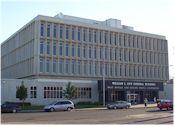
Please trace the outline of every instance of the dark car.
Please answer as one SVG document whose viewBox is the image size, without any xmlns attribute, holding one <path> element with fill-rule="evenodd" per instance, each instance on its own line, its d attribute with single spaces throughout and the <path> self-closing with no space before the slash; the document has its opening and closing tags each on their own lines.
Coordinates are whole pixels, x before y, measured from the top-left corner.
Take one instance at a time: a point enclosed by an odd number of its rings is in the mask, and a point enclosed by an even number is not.
<svg viewBox="0 0 175 126">
<path fill-rule="evenodd" d="M 19 105 L 14 103 L 5 103 L 1 105 L 1 113 L 5 113 L 10 112 L 15 113 L 20 111 L 21 109 Z"/>
<path fill-rule="evenodd" d="M 173 109 L 173 101 L 171 100 L 159 100 L 157 106 L 160 110 L 165 109 L 169 110 L 167 109 Z"/>
<path fill-rule="evenodd" d="M 110 109 L 124 108 L 128 108 L 131 107 L 131 103 L 124 101 L 118 101 L 111 103 L 107 104 L 107 108 Z"/>
</svg>

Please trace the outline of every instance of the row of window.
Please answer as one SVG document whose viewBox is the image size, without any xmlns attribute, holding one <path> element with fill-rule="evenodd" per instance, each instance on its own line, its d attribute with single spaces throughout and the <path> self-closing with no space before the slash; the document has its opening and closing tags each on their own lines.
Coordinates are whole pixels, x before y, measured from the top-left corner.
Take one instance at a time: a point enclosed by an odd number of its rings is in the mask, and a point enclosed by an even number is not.
<svg viewBox="0 0 175 126">
<path fill-rule="evenodd" d="M 44 98 L 62 98 L 63 96 L 63 91 L 62 87 L 44 87 Z"/>
<path fill-rule="evenodd" d="M 127 62 L 128 61 L 143 63 L 158 64 L 167 64 L 167 54 L 163 53 L 159 53 L 147 51 L 129 50 L 128 49 L 103 47 L 100 47 L 102 48 L 90 46 L 88 47 L 85 45 L 81 47 L 81 46 L 79 43 L 78 45 L 74 44 L 70 45 L 69 43 L 62 44 L 64 43 L 60 42 L 59 47 L 57 47 L 56 42 L 54 44 L 53 42 L 52 55 L 56 55 L 59 53 L 60 56 L 66 56 L 77 57 L 75 56 L 86 58 L 101 59 L 118 60 Z M 51 43 L 47 42 L 47 45 L 44 46 L 44 42 L 42 40 L 40 43 L 40 54 L 51 54 L 51 49 L 50 44 Z M 104 52 L 104 56 L 103 54 Z M 118 58 L 119 56 L 119 60 Z"/>
<path fill-rule="evenodd" d="M 69 40 L 70 39 L 77 41 L 91 42 L 98 43 L 96 42 L 108 44 L 107 43 L 115 45 L 125 46 L 129 47 L 140 48 L 156 50 L 167 50 L 167 40 L 148 38 L 150 37 L 139 36 L 127 34 L 118 33 L 114 32 L 107 31 L 88 28 L 85 28 L 60 24 L 61 25 L 55 24 L 53 24 L 53 29 L 52 27 L 52 23 L 46 23 L 48 24 L 41 23 L 40 31 L 40 35 L 43 37 L 48 36 L 46 37 L 51 37 L 56 38 L 65 39 Z"/>
<path fill-rule="evenodd" d="M 64 88 L 60 87 L 52 86 L 54 87 L 50 86 L 46 86 L 48 87 L 44 87 L 44 98 L 63 98 L 63 89 Z M 80 87 L 75 89 L 77 89 L 77 97 L 75 98 L 89 98 L 90 100 L 91 96 L 91 88 L 87 87 Z M 30 98 L 37 98 L 37 87 L 35 86 L 31 86 L 30 89 Z M 19 87 L 16 88 L 16 89 L 17 90 Z M 16 97 L 17 99 L 17 96 Z"/>
<path fill-rule="evenodd" d="M 55 74 L 59 73 L 64 74 L 62 73 L 71 74 L 81 74 L 94 76 L 94 75 L 98 76 L 98 75 L 102 76 L 103 74 L 103 67 L 105 70 L 104 74 L 108 76 L 123 76 L 138 77 L 157 78 L 166 77 L 168 74 L 168 69 L 167 67 L 147 66 L 132 65 L 128 65 L 113 63 L 107 63 L 103 64 L 103 62 L 83 62 L 79 60 L 77 60 L 71 59 L 73 60 L 65 59 L 67 60 L 60 59 L 58 62 L 55 58 L 52 63 L 50 59 L 46 59 L 46 62 L 44 58 L 40 58 L 40 72 L 46 73 L 45 72 L 51 73 L 55 73 Z M 151 74 L 150 72 L 151 70 Z"/>
</svg>

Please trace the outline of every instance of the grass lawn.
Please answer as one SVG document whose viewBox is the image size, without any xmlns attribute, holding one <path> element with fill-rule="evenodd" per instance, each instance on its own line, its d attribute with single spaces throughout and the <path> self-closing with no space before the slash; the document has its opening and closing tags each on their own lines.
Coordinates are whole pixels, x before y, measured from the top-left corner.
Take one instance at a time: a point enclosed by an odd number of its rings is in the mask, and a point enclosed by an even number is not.
<svg viewBox="0 0 175 126">
<path fill-rule="evenodd" d="M 42 110 L 44 106 L 37 106 L 31 105 L 33 106 L 27 106 L 21 107 L 23 111 L 24 110 Z"/>
</svg>

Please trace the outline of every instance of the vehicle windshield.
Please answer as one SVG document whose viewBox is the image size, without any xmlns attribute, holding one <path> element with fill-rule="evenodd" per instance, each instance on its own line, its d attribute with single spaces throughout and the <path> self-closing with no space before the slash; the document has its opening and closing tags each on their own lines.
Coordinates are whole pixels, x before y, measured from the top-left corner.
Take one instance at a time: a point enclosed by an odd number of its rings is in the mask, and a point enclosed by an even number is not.
<svg viewBox="0 0 175 126">
<path fill-rule="evenodd" d="M 55 101 L 51 103 L 48 105 L 53 105 L 57 103 L 57 101 Z"/>
</svg>

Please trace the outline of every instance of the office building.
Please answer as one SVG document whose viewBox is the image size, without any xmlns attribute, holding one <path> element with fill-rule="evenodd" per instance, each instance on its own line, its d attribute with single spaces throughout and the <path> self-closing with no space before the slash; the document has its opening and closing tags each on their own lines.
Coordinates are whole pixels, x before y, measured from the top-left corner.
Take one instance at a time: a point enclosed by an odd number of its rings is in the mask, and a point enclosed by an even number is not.
<svg viewBox="0 0 175 126">
<path fill-rule="evenodd" d="M 17 83 L 19 80 L 25 80 L 29 90 L 36 90 L 38 96 L 30 102 L 43 98 L 45 101 L 59 99 L 50 94 L 48 100 L 44 93 L 47 89 L 51 92 L 58 89 L 59 91 L 64 89 L 66 84 L 70 81 L 73 85 L 77 86 L 78 94 L 80 98 L 78 101 L 102 101 L 102 78 L 105 76 L 106 102 L 118 100 L 127 100 L 136 103 L 142 103 L 144 98 L 146 97 L 151 100 L 155 97 L 158 97 L 158 92 L 163 89 L 163 83 L 169 79 L 168 62 L 168 50 L 167 41 L 165 36 L 136 31 L 130 26 L 122 25 L 120 20 L 114 19 L 108 19 L 104 21 L 99 21 L 65 15 L 61 13 L 53 17 L 39 15 L 15 33 L 12 36 L 2 43 L 1 48 L 1 61 L 2 79 L 7 87 L 7 91 L 12 85 L 12 80 L 17 79 Z M 83 94 L 89 94 L 89 96 L 83 96 Z M 14 93 L 16 88 L 13 87 Z M 30 85 L 30 80 L 33 85 Z M 48 102 L 41 102 L 44 104 Z M 38 101 L 37 104 L 41 104 Z"/>
</svg>

